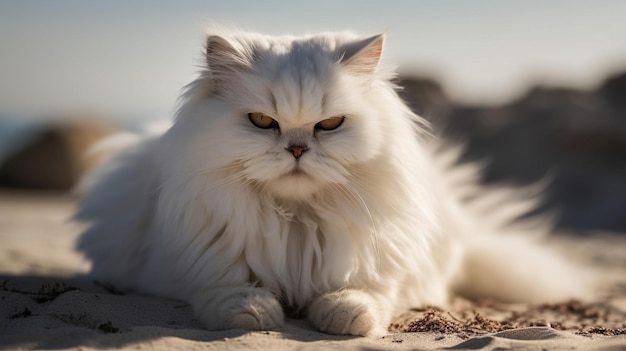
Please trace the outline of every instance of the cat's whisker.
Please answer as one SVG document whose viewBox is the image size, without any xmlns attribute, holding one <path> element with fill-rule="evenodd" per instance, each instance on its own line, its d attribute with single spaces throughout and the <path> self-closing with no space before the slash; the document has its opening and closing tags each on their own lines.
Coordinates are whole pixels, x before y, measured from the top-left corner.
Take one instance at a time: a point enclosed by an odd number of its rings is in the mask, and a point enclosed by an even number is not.
<svg viewBox="0 0 626 351">
<path fill-rule="evenodd" d="M 361 186 L 366 188 L 370 185 L 375 183 L 371 178 L 371 172 L 364 169 L 358 166 L 348 165 L 346 167 L 351 175 L 351 180 Z"/>
<path fill-rule="evenodd" d="M 210 186 L 203 187 L 203 191 L 208 191 L 219 188 L 237 183 L 244 184 L 242 185 L 247 185 L 253 181 L 248 178 L 245 174 L 238 173 L 236 174 L 231 174 L 221 178 L 221 179 L 210 182 Z"/>
</svg>

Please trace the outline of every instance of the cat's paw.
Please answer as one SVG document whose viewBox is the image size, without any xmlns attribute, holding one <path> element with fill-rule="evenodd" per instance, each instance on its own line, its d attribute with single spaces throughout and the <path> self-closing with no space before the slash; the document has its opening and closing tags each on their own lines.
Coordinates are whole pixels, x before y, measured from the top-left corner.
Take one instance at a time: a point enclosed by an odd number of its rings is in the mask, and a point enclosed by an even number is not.
<svg viewBox="0 0 626 351">
<path fill-rule="evenodd" d="M 192 304 L 197 316 L 208 328 L 213 330 L 237 328 L 251 330 L 265 330 L 274 329 L 284 324 L 284 314 L 281 305 L 273 294 L 267 290 L 261 288 L 245 287 L 213 289 L 202 295 L 194 297 Z"/>
<path fill-rule="evenodd" d="M 320 296 L 308 307 L 308 320 L 317 328 L 321 331 L 332 334 L 338 334 L 368 336 L 382 334 L 386 331 L 381 325 L 380 316 L 377 308 L 377 304 L 371 296 L 363 292 L 355 290 L 344 290 Z"/>
</svg>

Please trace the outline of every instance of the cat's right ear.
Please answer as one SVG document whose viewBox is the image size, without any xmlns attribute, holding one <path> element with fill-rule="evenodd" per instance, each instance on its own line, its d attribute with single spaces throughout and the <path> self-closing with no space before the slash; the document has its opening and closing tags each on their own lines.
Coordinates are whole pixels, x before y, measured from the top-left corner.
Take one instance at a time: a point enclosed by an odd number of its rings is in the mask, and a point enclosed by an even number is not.
<svg viewBox="0 0 626 351">
<path fill-rule="evenodd" d="M 341 60 L 344 66 L 355 73 L 369 75 L 375 72 L 382 55 L 384 40 L 384 34 L 380 34 L 349 44 L 346 48 Z"/>
<path fill-rule="evenodd" d="M 236 47 L 237 43 L 232 43 L 224 37 L 217 35 L 210 35 L 207 40 L 205 54 L 208 67 L 214 79 L 218 81 L 230 75 L 236 70 L 250 65 L 249 57 L 241 50 Z"/>
</svg>

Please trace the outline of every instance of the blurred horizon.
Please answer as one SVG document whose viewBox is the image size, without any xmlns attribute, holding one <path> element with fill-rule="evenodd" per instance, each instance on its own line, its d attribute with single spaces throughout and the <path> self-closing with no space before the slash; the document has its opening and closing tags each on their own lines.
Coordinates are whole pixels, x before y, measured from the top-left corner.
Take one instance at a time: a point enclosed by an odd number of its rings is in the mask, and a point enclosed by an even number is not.
<svg viewBox="0 0 626 351">
<path fill-rule="evenodd" d="M 174 112 L 180 90 L 195 77 L 202 64 L 202 49 L 205 27 L 217 24 L 270 34 L 300 34 L 333 30 L 352 30 L 365 35 L 381 32 L 387 32 L 385 60 L 398 64 L 400 75 L 423 77 L 438 81 L 452 100 L 460 104 L 491 105 L 505 104 L 520 97 L 535 85 L 571 87 L 577 89 L 593 89 L 609 76 L 626 68 L 626 3 L 613 0 L 587 1 L 531 1 L 512 3 L 492 0 L 435 2 L 400 0 L 380 2 L 350 0 L 338 2 L 324 0 L 313 3 L 271 1 L 262 3 L 246 1 L 125 1 L 89 2 L 67 0 L 58 2 L 9 0 L 0 5 L 0 46 L 3 52 L 0 70 L 0 118 L 34 118 L 84 111 L 100 113 L 104 116 L 142 120 L 170 118 Z"/>
<path fill-rule="evenodd" d="M 416 113 L 428 120 L 444 143 L 463 143 L 466 147 L 461 161 L 480 161 L 484 166 L 481 183 L 527 185 L 550 176 L 553 181 L 542 194 L 545 202 L 538 211 L 557 209 L 556 226 L 573 230 L 608 230 L 626 232 L 626 117 L 626 1 L 608 0 L 559 0 L 512 2 L 491 0 L 459 1 L 391 0 L 384 2 L 350 0 L 305 2 L 263 1 L 150 1 L 146 0 L 94 2 L 78 1 L 4 0 L 0 9 L 0 189 L 23 189 L 45 191 L 69 191 L 96 162 L 87 151 L 102 138 L 122 129 L 141 130 L 153 123 L 168 120 L 174 115 L 181 89 L 195 78 L 202 65 L 206 26 L 226 26 L 273 35 L 349 30 L 366 35 L 387 32 L 384 60 L 397 64 L 403 88 L 400 95 Z"/>
</svg>

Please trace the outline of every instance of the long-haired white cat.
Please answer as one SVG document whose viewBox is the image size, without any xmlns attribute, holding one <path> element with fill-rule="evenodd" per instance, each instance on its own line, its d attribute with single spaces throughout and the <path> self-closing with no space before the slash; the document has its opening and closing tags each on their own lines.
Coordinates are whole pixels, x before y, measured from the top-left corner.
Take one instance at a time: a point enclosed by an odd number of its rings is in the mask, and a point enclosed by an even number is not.
<svg viewBox="0 0 626 351">
<path fill-rule="evenodd" d="M 383 35 L 363 38 L 346 33 L 328 33 L 303 37 L 270 37 L 256 34 L 224 31 L 207 37 L 205 70 L 186 90 L 177 118 L 167 131 L 129 140 L 117 154 L 85 181 L 86 196 L 75 218 L 90 225 L 77 245 L 93 262 L 92 275 L 121 287 L 190 301 L 198 317 L 210 329 L 238 328 L 271 329 L 283 324 L 286 311 L 304 315 L 318 330 L 338 334 L 369 335 L 383 333 L 393 316 L 411 307 L 427 304 L 444 305 L 452 291 L 472 297 L 488 297 L 511 301 L 544 301 L 585 294 L 586 285 L 578 271 L 536 242 L 538 228 L 512 221 L 535 204 L 530 196 L 507 204 L 516 192 L 478 187 L 476 166 L 454 166 L 454 152 L 437 152 L 437 141 L 428 135 L 426 123 L 407 108 L 390 82 L 394 73 L 379 62 L 383 47 Z"/>
</svg>

